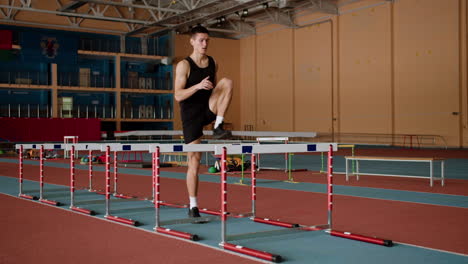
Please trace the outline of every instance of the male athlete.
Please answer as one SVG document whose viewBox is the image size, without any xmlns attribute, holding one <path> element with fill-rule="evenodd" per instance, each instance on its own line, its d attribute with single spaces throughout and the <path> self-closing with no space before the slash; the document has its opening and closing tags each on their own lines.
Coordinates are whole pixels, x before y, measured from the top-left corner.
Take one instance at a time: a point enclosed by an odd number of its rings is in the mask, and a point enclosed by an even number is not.
<svg viewBox="0 0 468 264">
<path fill-rule="evenodd" d="M 200 144 L 203 133 L 203 127 L 215 121 L 213 132 L 214 139 L 226 139 L 231 137 L 231 132 L 223 129 L 223 123 L 224 117 L 232 98 L 232 81 L 226 78 L 216 82 L 216 74 L 218 66 L 213 58 L 207 55 L 207 51 L 209 40 L 209 33 L 207 29 L 201 26 L 197 26 L 191 29 L 190 43 L 193 47 L 193 51 L 191 55 L 178 63 L 176 68 L 175 85 L 175 100 L 179 102 L 180 106 L 184 138 L 186 144 Z M 190 202 L 189 213 L 189 217 L 200 217 L 197 203 L 198 183 L 198 174 L 201 156 L 201 152 L 188 152 L 187 186 Z"/>
</svg>

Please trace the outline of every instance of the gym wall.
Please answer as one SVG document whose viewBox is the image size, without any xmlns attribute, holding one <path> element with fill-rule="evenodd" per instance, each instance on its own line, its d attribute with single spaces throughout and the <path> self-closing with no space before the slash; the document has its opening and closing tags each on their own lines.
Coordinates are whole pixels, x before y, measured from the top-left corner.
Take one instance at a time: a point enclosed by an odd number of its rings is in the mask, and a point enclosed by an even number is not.
<svg viewBox="0 0 468 264">
<path fill-rule="evenodd" d="M 246 125 L 253 125 L 255 130 L 292 131 L 315 131 L 321 133 L 425 134 L 443 136 L 450 146 L 468 146 L 467 117 L 466 17 L 467 9 L 465 0 L 438 1 L 434 0 L 399 0 L 394 3 L 368 0 L 347 7 L 340 16 L 321 14 L 300 17 L 296 23 L 300 25 L 311 24 L 294 30 L 279 26 L 268 26 L 257 30 L 257 35 L 240 40 L 241 90 L 241 129 Z"/>
</svg>

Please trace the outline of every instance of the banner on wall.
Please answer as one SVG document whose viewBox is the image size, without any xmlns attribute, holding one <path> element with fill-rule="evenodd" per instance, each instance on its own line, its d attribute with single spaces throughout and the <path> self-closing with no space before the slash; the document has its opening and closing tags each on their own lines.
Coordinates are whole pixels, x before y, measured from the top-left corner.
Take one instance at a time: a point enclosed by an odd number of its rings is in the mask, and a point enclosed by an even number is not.
<svg viewBox="0 0 468 264">
<path fill-rule="evenodd" d="M 69 64 L 76 63 L 77 59 L 78 42 L 76 38 L 71 36 L 56 34 L 58 33 L 29 32 L 22 32 L 22 35 L 20 39 L 21 43 L 20 44 L 22 48 L 21 52 L 23 60 L 32 61 L 43 61 L 49 63 L 60 63 Z"/>
<path fill-rule="evenodd" d="M 0 50 L 11 50 L 12 48 L 12 37 L 13 35 L 11 30 L 0 30 Z"/>
<path fill-rule="evenodd" d="M 0 138 L 2 138 L 12 142 L 45 142 L 50 141 L 55 142 L 59 142 L 63 141 L 64 136 L 79 136 L 79 141 L 98 141 L 101 137 L 101 121 L 96 118 L 12 118 L 0 117 Z"/>
</svg>

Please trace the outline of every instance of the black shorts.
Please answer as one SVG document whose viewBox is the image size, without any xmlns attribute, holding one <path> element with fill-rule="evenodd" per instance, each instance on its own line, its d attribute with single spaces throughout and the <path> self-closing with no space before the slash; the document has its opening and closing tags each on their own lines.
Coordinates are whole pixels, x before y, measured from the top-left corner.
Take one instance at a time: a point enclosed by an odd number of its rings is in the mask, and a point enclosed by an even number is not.
<svg viewBox="0 0 468 264">
<path fill-rule="evenodd" d="M 182 116 L 183 128 L 184 141 L 186 144 L 190 143 L 204 135 L 203 134 L 203 127 L 211 123 L 216 119 L 216 115 L 210 110 L 208 106 L 204 106 L 197 109 L 191 109 L 190 118 Z M 198 113 L 195 116 L 194 113 Z"/>
</svg>

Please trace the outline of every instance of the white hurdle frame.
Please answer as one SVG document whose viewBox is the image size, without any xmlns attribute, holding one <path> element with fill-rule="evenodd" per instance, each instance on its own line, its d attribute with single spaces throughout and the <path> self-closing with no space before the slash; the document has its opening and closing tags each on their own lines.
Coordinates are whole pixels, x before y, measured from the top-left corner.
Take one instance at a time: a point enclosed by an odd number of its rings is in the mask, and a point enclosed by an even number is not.
<svg viewBox="0 0 468 264">
<path fill-rule="evenodd" d="M 257 137 L 256 139 L 258 144 L 261 144 L 261 142 L 283 142 L 283 144 L 288 144 L 289 142 L 289 137 Z M 261 167 L 261 163 L 260 154 L 257 154 L 257 170 L 260 171 L 261 169 L 268 170 L 282 170 L 282 168 L 278 168 L 268 167 L 263 168 Z M 285 164 L 284 171 L 287 172 L 288 170 L 288 153 L 284 153 L 285 155 Z"/>
<path fill-rule="evenodd" d="M 66 146 L 71 144 L 75 144 L 79 143 L 79 136 L 64 136 L 64 141 L 63 143 L 66 149 Z M 63 154 L 64 158 L 69 158 L 68 152 L 65 149 Z M 75 156 L 77 155 L 75 152 Z M 69 141 L 70 139 L 71 141 L 71 142 Z"/>
</svg>

